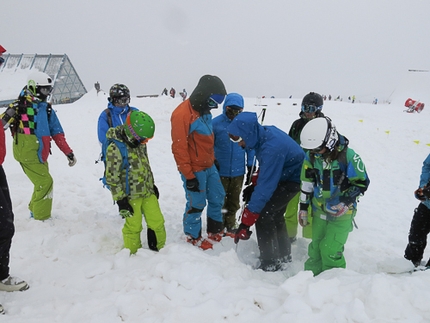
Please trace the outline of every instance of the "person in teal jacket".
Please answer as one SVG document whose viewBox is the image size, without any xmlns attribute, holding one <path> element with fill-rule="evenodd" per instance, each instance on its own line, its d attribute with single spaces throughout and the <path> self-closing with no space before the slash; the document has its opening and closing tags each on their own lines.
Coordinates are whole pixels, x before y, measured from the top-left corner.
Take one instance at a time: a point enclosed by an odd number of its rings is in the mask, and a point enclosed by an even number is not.
<svg viewBox="0 0 430 323">
<path fill-rule="evenodd" d="M 11 127 L 14 142 L 13 147 L 14 158 L 20 163 L 24 172 L 33 184 L 34 188 L 33 194 L 29 205 L 30 215 L 37 220 L 45 220 L 51 217 L 53 194 L 53 180 L 49 172 L 49 168 L 47 160 L 50 153 L 50 143 L 52 139 L 61 151 L 66 155 L 69 166 L 74 166 L 77 161 L 73 152 L 66 140 L 64 132 L 56 113 L 47 99 L 51 92 L 53 87 L 53 83 L 51 77 L 45 73 L 37 71 L 30 74 L 28 78 L 28 83 L 21 92 L 18 99 L 9 105 L 5 113 L 1 116 L 4 129 Z"/>
<path fill-rule="evenodd" d="M 348 147 L 349 142 L 347 138 L 339 134 L 330 119 L 326 117 L 321 117 L 309 121 L 302 130 L 300 138 L 301 146 L 308 150 L 301 171 L 301 188 L 299 221 L 302 226 L 307 224 L 309 203 L 312 207 L 313 217 L 312 240 L 308 248 L 308 259 L 305 263 L 305 270 L 311 270 L 315 276 L 331 268 L 346 268 L 346 262 L 343 253 L 348 236 L 353 228 L 353 220 L 357 211 L 357 200 L 367 189 L 370 182 L 363 162 L 358 154 L 352 149 Z"/>
</svg>

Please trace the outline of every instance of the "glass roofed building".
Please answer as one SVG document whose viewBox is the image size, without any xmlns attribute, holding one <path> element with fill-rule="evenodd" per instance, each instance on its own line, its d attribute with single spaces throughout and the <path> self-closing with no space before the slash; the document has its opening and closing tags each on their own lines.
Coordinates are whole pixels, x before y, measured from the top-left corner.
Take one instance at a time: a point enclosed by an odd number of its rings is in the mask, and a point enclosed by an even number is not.
<svg viewBox="0 0 430 323">
<path fill-rule="evenodd" d="M 84 86 L 70 60 L 66 54 L 57 55 L 55 54 L 4 54 L 3 57 L 5 60 L 4 64 L 0 67 L 0 106 L 6 105 L 16 99 L 19 93 L 26 83 L 26 76 L 36 69 L 49 75 L 54 80 L 54 87 L 52 92 L 50 101 L 54 104 L 70 103 L 75 101 L 82 97 L 87 91 Z M 10 89 L 15 84 L 16 89 Z M 2 89 L 3 84 L 6 84 Z"/>
</svg>

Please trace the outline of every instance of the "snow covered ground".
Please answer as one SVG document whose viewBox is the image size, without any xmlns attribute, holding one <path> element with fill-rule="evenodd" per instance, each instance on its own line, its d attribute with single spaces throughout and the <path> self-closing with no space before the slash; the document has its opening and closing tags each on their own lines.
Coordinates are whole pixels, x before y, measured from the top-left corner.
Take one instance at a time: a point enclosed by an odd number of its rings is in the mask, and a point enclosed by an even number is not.
<svg viewBox="0 0 430 323">
<path fill-rule="evenodd" d="M 255 263 L 258 251 L 254 234 L 250 241 L 241 241 L 236 248 L 231 238 L 225 238 L 210 251 L 203 251 L 185 242 L 182 230 L 182 216 L 186 200 L 170 149 L 170 115 L 181 99 L 168 97 L 132 99 L 131 104 L 150 114 L 156 122 L 156 136 L 147 145 L 156 183 L 160 191 L 160 204 L 166 220 L 167 240 L 166 247 L 156 254 L 147 248 L 145 229 L 142 235 L 145 246 L 133 256 L 123 249 L 121 231 L 123 223 L 108 191 L 99 182 L 103 169 L 102 164 L 95 164 L 100 150 L 96 134 L 97 117 L 107 104 L 107 94 L 92 91 L 73 104 L 55 106 L 71 146 L 78 160 L 76 167 L 68 167 L 66 158 L 54 144 L 49 161 L 54 181 L 54 203 L 52 219 L 41 223 L 30 218 L 27 207 L 33 187 L 12 155 L 12 139 L 7 135 L 8 153 L 4 164 L 13 200 L 16 230 L 11 253 L 11 274 L 26 279 L 31 286 L 26 292 L 0 293 L 0 300 L 7 312 L 0 320 L 7 323 L 60 322 L 64 323 L 87 322 L 292 322 L 430 322 L 430 271 L 395 275 L 386 272 L 406 269 L 412 266 L 402 257 L 414 208 L 419 204 L 412 194 L 418 184 L 423 159 L 430 153 L 430 139 L 428 129 L 429 107 L 420 114 L 406 114 L 402 104 L 380 105 L 326 101 L 323 112 L 332 118 L 339 131 L 350 140 L 350 146 L 362 156 L 372 182 L 366 194 L 360 201 L 356 221 L 359 228 L 351 233 L 346 248 L 347 269 L 338 269 L 325 272 L 316 277 L 303 270 L 309 240 L 301 238 L 292 246 L 293 260 L 289 271 L 270 273 L 252 269 L 251 265 Z M 275 125 L 287 132 L 298 115 L 301 99 L 264 99 L 246 98 L 246 110 L 260 113 L 262 108 L 258 103 L 267 105 L 265 124 Z M 213 113 L 221 114 L 221 107 Z M 430 257 L 430 249 L 424 256 Z"/>
</svg>

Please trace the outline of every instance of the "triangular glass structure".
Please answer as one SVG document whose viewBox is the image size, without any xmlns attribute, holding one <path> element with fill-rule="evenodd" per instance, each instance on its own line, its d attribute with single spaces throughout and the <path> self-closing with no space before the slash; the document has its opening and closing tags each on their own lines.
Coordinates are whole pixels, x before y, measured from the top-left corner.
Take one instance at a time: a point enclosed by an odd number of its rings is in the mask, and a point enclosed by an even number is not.
<svg viewBox="0 0 430 323">
<path fill-rule="evenodd" d="M 70 60 L 66 54 L 59 55 L 51 54 L 6 54 L 2 56 L 5 60 L 4 64 L 0 67 L 0 73 L 7 73 L 9 81 L 14 74 L 19 74 L 22 79 L 22 72 L 28 71 L 28 75 L 33 70 L 38 70 L 47 74 L 54 80 L 54 87 L 50 101 L 54 104 L 70 103 L 75 101 L 82 97 L 87 91 L 84 86 Z M 17 97 L 20 91 L 25 85 L 21 83 L 20 87 L 16 89 L 16 92 L 12 93 L 10 100 L 1 99 L 0 105 L 4 105 Z"/>
</svg>

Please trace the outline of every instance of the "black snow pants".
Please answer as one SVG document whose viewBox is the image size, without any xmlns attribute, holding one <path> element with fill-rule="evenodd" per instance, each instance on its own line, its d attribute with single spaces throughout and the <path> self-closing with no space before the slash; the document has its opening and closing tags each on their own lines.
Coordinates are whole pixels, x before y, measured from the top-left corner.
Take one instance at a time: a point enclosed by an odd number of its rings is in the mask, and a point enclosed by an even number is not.
<svg viewBox="0 0 430 323">
<path fill-rule="evenodd" d="M 419 265 L 423 256 L 424 252 L 427 242 L 427 236 L 430 231 L 430 209 L 426 207 L 423 203 L 420 203 L 418 207 L 415 210 L 411 224 L 408 238 L 409 242 L 406 248 L 404 257 L 409 260 L 413 262 L 415 265 Z M 426 265 L 430 265 L 430 261 Z"/>
<path fill-rule="evenodd" d="M 284 215 L 287 206 L 290 201 L 300 190 L 300 183 L 287 182 L 280 182 L 270 199 L 263 208 L 255 225 L 256 227 L 257 239 L 260 252 L 261 269 L 270 268 L 274 268 L 281 263 L 289 262 L 291 259 L 291 243 L 288 236 Z"/>
<path fill-rule="evenodd" d="M 0 280 L 6 279 L 9 275 L 9 261 L 11 244 L 13 235 L 15 231 L 14 222 L 14 216 L 12 210 L 12 205 L 7 181 L 5 173 L 3 168 L 0 164 Z"/>
</svg>

